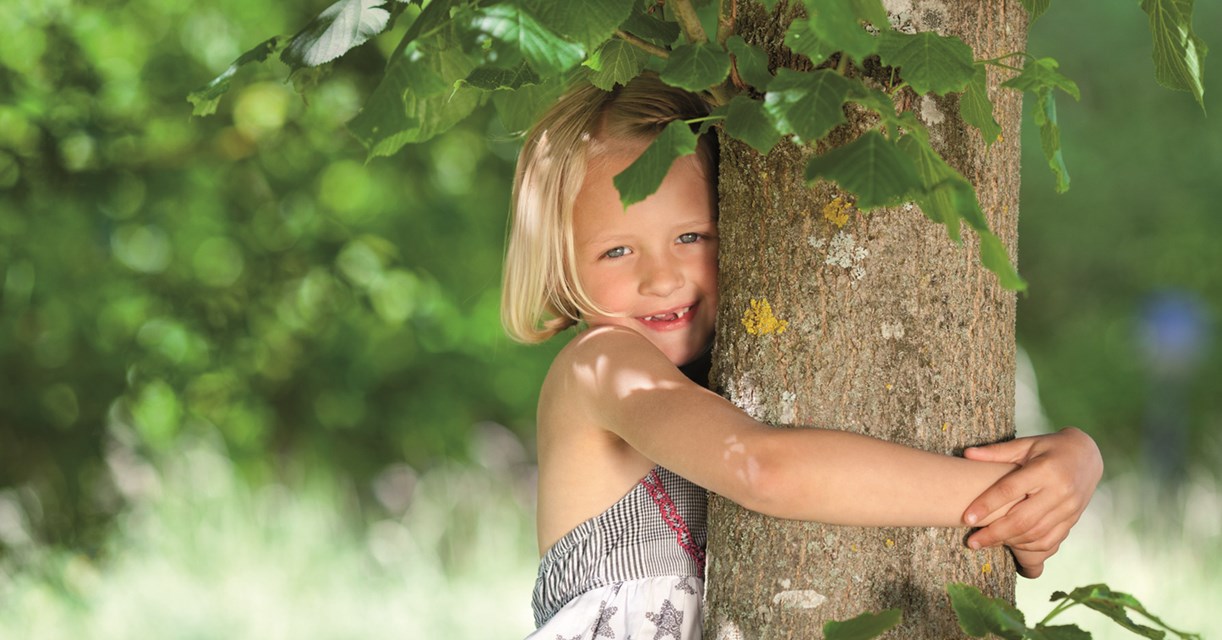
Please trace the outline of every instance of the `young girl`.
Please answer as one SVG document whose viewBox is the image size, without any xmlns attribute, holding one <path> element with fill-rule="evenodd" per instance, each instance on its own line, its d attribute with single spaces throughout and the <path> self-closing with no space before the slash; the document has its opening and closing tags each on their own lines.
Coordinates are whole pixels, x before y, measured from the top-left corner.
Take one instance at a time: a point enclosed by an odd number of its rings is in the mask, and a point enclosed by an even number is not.
<svg viewBox="0 0 1222 640">
<path fill-rule="evenodd" d="M 702 136 L 696 153 L 676 160 L 655 195 L 624 210 L 612 179 L 638 156 L 667 123 L 706 115 L 708 106 L 698 98 L 646 75 L 609 94 L 589 85 L 576 88 L 559 101 L 527 136 L 515 178 L 513 219 L 505 265 L 502 316 L 511 337 L 536 344 L 576 324 L 586 325 L 556 357 L 540 392 L 538 415 L 538 540 L 542 559 L 533 599 L 538 638 L 700 637 L 706 488 L 767 516 L 866 526 L 953 526 L 993 524 L 972 536 L 972 547 L 1009 543 L 1025 573 L 1036 576 L 1085 507 L 1102 471 L 1098 452 L 1090 438 L 1076 429 L 974 451 L 977 462 L 920 451 L 851 433 L 818 429 L 774 429 L 757 422 L 727 401 L 704 388 L 717 304 L 716 150 L 711 136 Z"/>
</svg>

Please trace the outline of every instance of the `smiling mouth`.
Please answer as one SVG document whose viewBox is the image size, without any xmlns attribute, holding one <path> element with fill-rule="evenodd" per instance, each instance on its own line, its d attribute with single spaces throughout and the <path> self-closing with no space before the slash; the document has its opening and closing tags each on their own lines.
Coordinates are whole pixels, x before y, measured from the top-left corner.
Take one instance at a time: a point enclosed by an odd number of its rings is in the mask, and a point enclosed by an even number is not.
<svg viewBox="0 0 1222 640">
<path fill-rule="evenodd" d="M 673 311 L 649 316 L 641 317 L 642 320 L 654 322 L 670 322 L 675 321 L 684 317 L 696 306 L 693 304 Z"/>
</svg>

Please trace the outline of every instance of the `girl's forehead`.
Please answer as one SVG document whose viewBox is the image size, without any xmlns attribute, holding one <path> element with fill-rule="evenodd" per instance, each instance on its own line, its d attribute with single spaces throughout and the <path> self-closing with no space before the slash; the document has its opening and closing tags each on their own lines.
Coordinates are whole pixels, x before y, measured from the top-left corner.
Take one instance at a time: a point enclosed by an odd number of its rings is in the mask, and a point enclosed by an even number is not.
<svg viewBox="0 0 1222 640">
<path fill-rule="evenodd" d="M 618 190 L 614 184 L 614 177 L 635 160 L 635 155 L 605 155 L 600 162 L 588 164 L 587 174 L 573 207 L 574 234 L 579 242 L 590 239 L 590 236 L 650 229 L 668 230 L 674 226 L 708 224 L 715 220 L 715 199 L 698 159 L 692 156 L 680 158 L 673 164 L 656 192 L 639 202 L 624 207 Z"/>
</svg>

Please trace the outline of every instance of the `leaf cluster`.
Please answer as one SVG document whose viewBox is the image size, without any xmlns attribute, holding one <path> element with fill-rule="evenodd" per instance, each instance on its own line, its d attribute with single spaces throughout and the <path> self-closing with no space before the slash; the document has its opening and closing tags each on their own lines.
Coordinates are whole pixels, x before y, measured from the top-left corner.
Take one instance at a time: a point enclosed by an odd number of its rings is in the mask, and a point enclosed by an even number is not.
<svg viewBox="0 0 1222 640">
<path fill-rule="evenodd" d="M 1057 591 L 1052 596 L 1051 601 L 1060 603 L 1040 622 L 1028 627 L 1023 613 L 1003 599 L 988 597 L 975 587 L 961 583 L 947 584 L 947 590 L 960 627 L 967 635 L 977 638 L 992 636 L 1006 640 L 1090 640 L 1091 634 L 1075 625 L 1050 625 L 1052 619 L 1072 606 L 1081 605 L 1099 612 L 1126 629 L 1151 640 L 1164 640 L 1168 631 L 1182 640 L 1201 640 L 1199 635 L 1174 629 L 1149 612 L 1130 594 L 1113 591 L 1104 583 L 1080 587 L 1068 593 Z M 901 623 L 903 614 L 897 609 L 891 609 L 876 614 L 867 612 L 853 619 L 841 622 L 828 622 L 824 627 L 825 640 L 871 640 Z M 1156 628 L 1133 621 L 1129 616 L 1129 611 L 1140 614 L 1160 628 Z"/>
<path fill-rule="evenodd" d="M 373 156 L 393 154 L 407 144 L 425 141 L 449 129 L 490 99 L 508 130 L 521 130 L 570 83 L 582 79 L 608 91 L 649 70 L 674 87 L 705 94 L 716 107 L 711 118 L 729 135 L 766 154 L 783 139 L 814 146 L 845 120 L 849 104 L 865 111 L 878 125 L 852 141 L 813 158 L 806 169 L 807 180 L 832 180 L 854 195 L 860 211 L 915 201 L 928 219 L 945 226 L 952 240 L 960 242 L 962 221 L 979 235 L 982 261 L 1008 289 L 1025 289 L 1000 240 L 990 231 L 973 186 L 933 148 L 924 125 L 907 107 L 915 96 L 960 94 L 960 115 L 990 145 L 1001 137 L 988 90 L 989 67 L 1011 76 L 1001 87 L 1033 94 L 1042 150 L 1062 192 L 1070 186 L 1057 123 L 1055 89 L 1079 98 L 1078 86 L 1058 71 L 1056 61 L 1019 52 L 981 61 L 963 40 L 930 32 L 906 33 L 892 28 L 881 0 L 801 0 L 804 13 L 789 23 L 783 44 L 809 59 L 814 70 L 771 69 L 766 52 L 733 32 L 733 2 L 582 0 L 560 3 L 543 0 L 442 0 L 385 3 L 379 0 L 338 0 L 287 42 L 273 38 L 240 57 L 213 82 L 190 96 L 197 114 L 211 113 L 240 65 L 265 60 L 275 49 L 296 74 L 333 60 L 404 19 L 408 24 L 388 60 L 383 78 L 349 128 Z M 1160 83 L 1190 90 L 1202 102 L 1201 71 L 1205 47 L 1191 31 L 1192 0 L 1144 0 L 1155 41 L 1155 57 Z M 649 196 L 658 186 L 673 160 L 694 150 L 694 134 L 670 127 L 638 161 L 615 179 L 625 206 Z M 866 62 L 891 70 L 891 80 L 881 88 L 864 80 Z M 1033 19 L 1046 10 L 1051 0 L 1023 0 Z M 1025 61 L 1020 68 L 1006 63 L 1015 57 Z M 765 8 L 775 9 L 777 0 L 764 0 Z"/>
</svg>

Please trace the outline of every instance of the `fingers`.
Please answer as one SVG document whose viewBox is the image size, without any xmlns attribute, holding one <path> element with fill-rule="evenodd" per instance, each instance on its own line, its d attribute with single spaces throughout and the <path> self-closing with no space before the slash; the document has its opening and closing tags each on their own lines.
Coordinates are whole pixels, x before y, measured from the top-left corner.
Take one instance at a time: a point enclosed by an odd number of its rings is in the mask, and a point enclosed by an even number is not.
<svg viewBox="0 0 1222 640">
<path fill-rule="evenodd" d="M 1030 449 L 1034 442 L 1033 438 L 1021 438 L 994 444 L 968 448 L 964 450 L 964 457 L 972 460 L 998 462 L 1022 463 L 1028 458 Z"/>
<path fill-rule="evenodd" d="M 1024 469 L 1021 468 L 1006 475 L 995 483 L 970 503 L 964 513 L 963 519 L 969 526 L 984 521 L 987 516 L 1009 504 L 1014 503 L 1025 498 L 1030 488 Z"/>
<path fill-rule="evenodd" d="M 975 549 L 1004 544 L 1011 547 L 1023 547 L 1029 549 L 1049 549 L 1063 541 L 1082 514 L 1082 509 L 1075 507 L 1072 500 L 1062 500 L 1042 493 L 1030 497 L 1011 508 L 1007 514 L 972 534 L 968 539 L 968 545 Z"/>
<path fill-rule="evenodd" d="M 1059 544 L 1046 551 L 1038 551 L 1012 550 L 1017 566 L 1018 573 L 1026 578 L 1033 579 L 1038 577 L 1042 574 L 1046 560 L 1053 555 L 1059 550 Z"/>
</svg>

